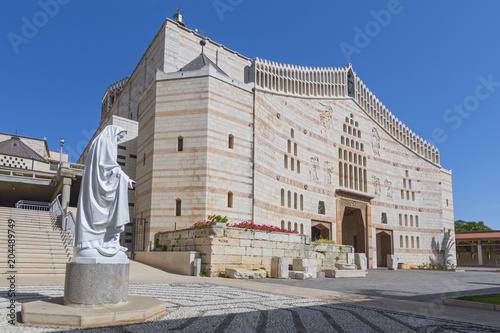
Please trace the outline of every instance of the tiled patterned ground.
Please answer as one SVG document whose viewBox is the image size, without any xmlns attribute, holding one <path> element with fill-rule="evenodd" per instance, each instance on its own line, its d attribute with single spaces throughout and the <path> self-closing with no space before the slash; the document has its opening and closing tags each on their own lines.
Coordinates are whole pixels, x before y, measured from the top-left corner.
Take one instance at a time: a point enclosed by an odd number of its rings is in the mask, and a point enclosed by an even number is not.
<svg viewBox="0 0 500 333">
<path fill-rule="evenodd" d="M 422 317 L 413 315 L 338 303 L 328 303 L 324 301 L 269 293 L 218 285 L 185 283 L 154 283 L 150 284 L 131 284 L 128 294 L 150 296 L 166 301 L 167 307 L 167 314 L 153 321 L 143 323 L 84 330 L 90 332 L 238 332 L 397 332 L 500 332 L 499 329 L 483 326 Z M 63 285 L 51 286 L 18 286 L 17 295 L 18 312 L 21 303 L 53 297 L 63 296 Z M 19 324 L 15 326 L 9 325 L 6 318 L 7 293 L 3 290 L 0 294 L 0 312 L 3 319 L 0 323 L 0 332 L 72 332 L 77 330 L 38 327 Z"/>
</svg>

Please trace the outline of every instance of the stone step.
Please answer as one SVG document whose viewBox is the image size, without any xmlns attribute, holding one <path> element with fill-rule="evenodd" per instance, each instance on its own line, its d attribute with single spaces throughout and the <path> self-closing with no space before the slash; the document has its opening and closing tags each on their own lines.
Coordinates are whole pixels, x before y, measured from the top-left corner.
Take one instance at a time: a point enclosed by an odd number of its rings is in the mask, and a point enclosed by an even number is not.
<svg viewBox="0 0 500 333">
<path fill-rule="evenodd" d="M 24 255 L 18 254 L 16 254 L 16 263 L 18 259 L 21 262 L 36 262 L 40 261 L 41 262 L 50 261 L 57 260 L 55 261 L 62 260 L 67 260 L 72 255 L 68 254 L 53 254 L 39 255 L 35 257 L 31 255 L 23 254 Z"/>
<path fill-rule="evenodd" d="M 17 272 L 16 275 L 29 274 L 35 274 L 40 275 L 40 274 L 44 275 L 59 274 L 65 274 L 66 268 L 32 268 L 22 267 L 24 268 L 16 269 Z"/>
<path fill-rule="evenodd" d="M 66 264 L 66 262 L 52 262 L 48 263 L 32 262 L 17 262 L 16 260 L 15 269 L 28 268 L 64 268 Z M 8 269 L 8 265 L 6 264 L 5 263 L 4 268 L 4 269 Z"/>
<path fill-rule="evenodd" d="M 66 236 L 67 239 L 67 236 L 62 233 L 58 231 L 41 230 L 35 231 L 37 230 L 33 230 L 31 231 L 16 231 L 12 234 L 16 237 L 14 238 L 19 238 L 23 237 L 27 239 L 30 238 L 37 238 L 41 237 L 48 238 L 57 238 L 61 239 Z M 8 235 L 10 235 L 6 232 L 0 232 L 0 240 L 9 239 Z"/>
<path fill-rule="evenodd" d="M 46 240 L 54 240 L 61 241 L 64 239 L 70 240 L 73 238 L 71 237 L 66 237 L 62 235 L 58 234 L 51 233 L 29 234 L 22 233 L 20 234 L 16 233 L 15 236 L 16 244 L 18 240 L 24 241 L 22 240 L 29 241 L 36 241 L 41 239 Z M 12 238 L 13 237 L 9 238 L 8 235 L 1 235 L 0 233 L 0 243 L 5 242 Z"/>
</svg>

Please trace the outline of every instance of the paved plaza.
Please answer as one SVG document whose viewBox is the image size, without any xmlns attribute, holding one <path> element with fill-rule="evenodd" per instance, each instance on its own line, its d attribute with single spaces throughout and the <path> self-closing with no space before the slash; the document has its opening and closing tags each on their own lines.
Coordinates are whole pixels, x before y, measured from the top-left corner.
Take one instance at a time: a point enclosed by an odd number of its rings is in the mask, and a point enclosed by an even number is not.
<svg viewBox="0 0 500 333">
<path fill-rule="evenodd" d="M 454 273 L 400 270 L 402 271 L 370 270 L 367 279 L 322 279 L 301 281 L 269 279 L 248 281 L 219 278 L 204 278 L 175 275 L 131 261 L 130 295 L 152 296 L 166 302 L 167 314 L 149 322 L 111 327 L 81 330 L 88 332 L 500 332 L 500 317 L 497 312 L 437 305 L 432 301 L 436 298 L 461 294 L 487 292 L 500 292 L 500 273 L 488 272 L 470 272 Z M 17 287 L 16 301 L 19 312 L 21 303 L 63 296 L 64 287 L 61 279 L 44 278 L 23 279 Z M 46 328 L 19 324 L 15 326 L 9 325 L 6 319 L 7 294 L 3 286 L 0 293 L 0 313 L 4 319 L 0 323 L 0 332 L 68 332 L 81 331 L 67 328 Z M 443 288 L 450 283 L 453 287 Z"/>
</svg>

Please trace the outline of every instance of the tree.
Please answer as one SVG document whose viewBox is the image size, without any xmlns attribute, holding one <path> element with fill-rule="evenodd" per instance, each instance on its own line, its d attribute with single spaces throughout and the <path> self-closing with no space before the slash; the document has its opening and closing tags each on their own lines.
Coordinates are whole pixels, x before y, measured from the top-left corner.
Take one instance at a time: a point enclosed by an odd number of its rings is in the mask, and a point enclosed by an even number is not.
<svg viewBox="0 0 500 333">
<path fill-rule="evenodd" d="M 485 225 L 483 221 L 476 222 L 474 221 L 468 221 L 459 220 L 455 221 L 455 232 L 461 232 L 482 231 L 491 231 L 492 229 Z"/>
</svg>

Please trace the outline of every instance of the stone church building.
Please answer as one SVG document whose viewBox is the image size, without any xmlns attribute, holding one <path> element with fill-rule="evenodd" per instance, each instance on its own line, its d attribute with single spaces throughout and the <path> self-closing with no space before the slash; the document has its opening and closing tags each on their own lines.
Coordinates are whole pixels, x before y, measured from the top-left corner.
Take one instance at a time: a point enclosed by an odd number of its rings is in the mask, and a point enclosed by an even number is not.
<svg viewBox="0 0 500 333">
<path fill-rule="evenodd" d="M 350 65 L 332 68 L 305 67 L 248 58 L 189 29 L 182 22 L 166 19 L 131 75 L 112 84 L 106 90 L 102 101 L 101 120 L 96 135 L 107 125 L 116 124 L 129 130 L 125 142 L 118 147 L 118 161 L 137 184 L 130 196 L 131 214 L 147 219 L 146 244 L 152 241 L 156 232 L 186 228 L 212 214 L 226 215 L 233 222 L 250 221 L 296 230 L 315 239 L 320 238 L 335 240 L 338 244 L 353 245 L 357 251 L 366 253 L 370 268 L 386 266 L 387 254 L 397 254 L 401 263 L 418 264 L 446 257 L 455 260 L 454 232 L 451 171 L 441 167 L 439 151 L 398 120 L 369 90 Z M 86 150 L 77 162 L 84 163 Z"/>
</svg>

